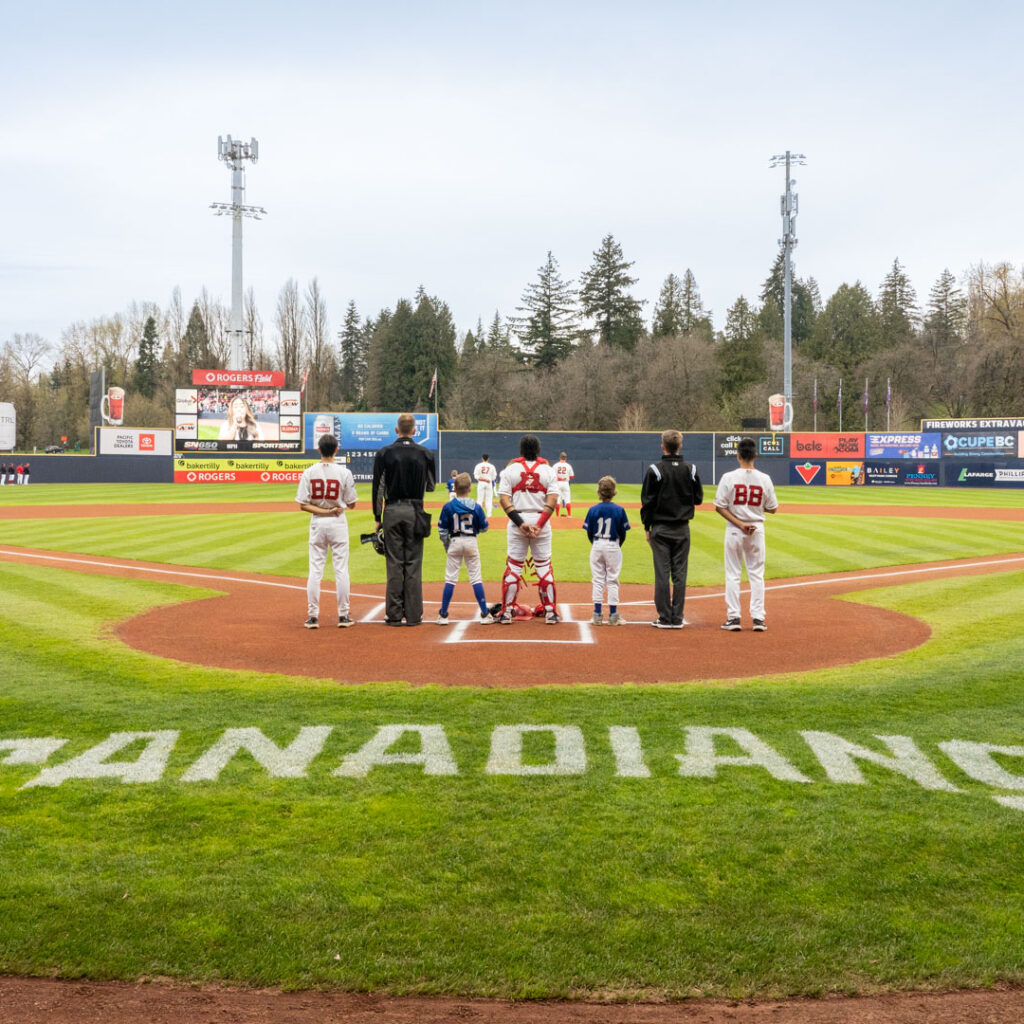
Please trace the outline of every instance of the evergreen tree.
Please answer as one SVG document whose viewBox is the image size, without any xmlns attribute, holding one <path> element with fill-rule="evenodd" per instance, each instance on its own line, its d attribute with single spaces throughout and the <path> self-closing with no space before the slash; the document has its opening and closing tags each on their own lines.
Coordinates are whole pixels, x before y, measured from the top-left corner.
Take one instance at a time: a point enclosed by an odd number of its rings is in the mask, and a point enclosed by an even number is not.
<svg viewBox="0 0 1024 1024">
<path fill-rule="evenodd" d="M 513 319 L 513 328 L 520 340 L 530 362 L 538 367 L 551 367 L 568 354 L 579 335 L 579 324 L 571 281 L 562 281 L 556 260 L 548 250 L 546 263 L 538 270 L 538 281 L 527 286 L 522 297 L 522 305 L 516 308 L 525 315 Z"/>
<path fill-rule="evenodd" d="M 339 333 L 339 381 L 341 397 L 344 402 L 354 404 L 359 400 L 361 393 L 360 383 L 365 373 L 365 367 L 360 365 L 360 357 L 363 349 L 364 335 L 354 300 L 350 300 L 346 309 L 343 325 Z"/>
<path fill-rule="evenodd" d="M 725 399 L 737 395 L 750 385 L 765 380 L 767 371 L 762 336 L 758 328 L 756 314 L 744 297 L 740 296 L 727 312 L 726 324 L 722 341 L 715 349 L 715 356 L 720 372 L 720 393 Z"/>
<path fill-rule="evenodd" d="M 489 348 L 497 350 L 508 350 L 510 346 L 509 328 L 503 324 L 499 312 L 496 310 L 493 318 L 487 332 L 486 343 Z M 483 334 L 478 337 L 483 338 Z"/>
<path fill-rule="evenodd" d="M 195 300 L 188 320 L 183 341 L 186 357 L 187 371 L 198 368 L 208 368 L 211 360 L 210 341 L 199 302 Z"/>
<path fill-rule="evenodd" d="M 669 273 L 663 284 L 653 312 L 651 334 L 655 338 L 680 336 L 683 332 L 682 325 L 684 317 L 682 295 L 682 281 L 673 273 Z"/>
<path fill-rule="evenodd" d="M 847 376 L 867 358 L 877 352 L 881 346 L 881 330 L 875 305 L 866 289 L 857 281 L 853 286 L 842 284 L 829 300 L 816 323 L 814 333 L 806 347 L 809 355 L 831 365 L 843 376 Z"/>
<path fill-rule="evenodd" d="M 703 306 L 696 280 L 691 270 L 687 268 L 682 282 L 680 299 L 681 305 L 681 312 L 680 333 L 684 335 L 701 335 L 707 340 L 711 340 L 713 333 L 710 311 L 705 310 Z"/>
<path fill-rule="evenodd" d="M 600 343 L 632 351 L 644 331 L 641 316 L 641 302 L 628 293 L 628 288 L 639 280 L 628 276 L 628 270 L 634 263 L 625 260 L 621 247 L 610 234 L 602 240 L 600 248 L 593 253 L 594 261 L 581 278 L 580 303 L 583 313 L 595 320 Z"/>
<path fill-rule="evenodd" d="M 931 289 L 922 332 L 922 340 L 929 358 L 929 390 L 932 397 L 940 402 L 949 416 L 960 417 L 966 414 L 967 390 L 965 386 L 968 353 L 966 344 L 967 300 L 958 287 L 954 275 L 946 268 Z"/>
<path fill-rule="evenodd" d="M 883 345 L 887 348 L 897 347 L 913 339 L 917 322 L 919 318 L 915 291 L 897 258 L 882 283 L 877 304 Z"/>
<path fill-rule="evenodd" d="M 785 255 L 782 247 L 763 286 L 760 297 L 762 305 L 759 315 L 759 326 L 769 338 L 782 340 L 784 332 Z M 816 315 L 813 295 L 805 283 L 796 277 L 795 270 L 791 265 L 791 311 L 792 315 L 791 334 L 793 346 L 800 348 L 810 337 L 815 325 Z"/>
<path fill-rule="evenodd" d="M 149 316 L 145 322 L 142 336 L 138 348 L 138 355 L 134 369 L 134 389 L 147 398 L 152 398 L 156 388 L 158 372 L 157 349 L 157 331 L 156 322 L 153 316 Z"/>
</svg>

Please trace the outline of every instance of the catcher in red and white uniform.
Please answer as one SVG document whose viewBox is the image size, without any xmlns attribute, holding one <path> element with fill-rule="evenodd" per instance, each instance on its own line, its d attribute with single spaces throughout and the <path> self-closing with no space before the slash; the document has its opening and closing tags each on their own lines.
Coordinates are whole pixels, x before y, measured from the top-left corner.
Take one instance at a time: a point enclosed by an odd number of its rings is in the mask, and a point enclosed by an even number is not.
<svg viewBox="0 0 1024 1024">
<path fill-rule="evenodd" d="M 516 598 L 522 585 L 522 577 L 527 556 L 532 557 L 534 569 L 538 578 L 538 588 L 547 624 L 558 624 L 555 584 L 551 564 L 551 528 L 549 521 L 557 506 L 558 496 L 556 479 L 552 467 L 540 455 L 540 441 L 535 435 L 524 435 L 520 441 L 520 457 L 511 461 L 500 474 L 498 490 L 500 504 L 509 519 L 507 530 L 507 561 L 502 583 L 502 601 L 498 623 L 511 624 Z"/>
<path fill-rule="evenodd" d="M 333 434 L 324 434 L 317 443 L 322 461 L 309 465 L 300 478 L 296 499 L 300 509 L 311 514 L 309 533 L 309 572 L 307 584 L 308 617 L 304 624 L 307 629 L 318 629 L 321 582 L 329 549 L 332 553 L 336 582 L 338 628 L 344 628 L 353 625 L 349 612 L 350 581 L 348 568 L 349 540 L 345 511 L 355 507 L 357 495 L 353 476 L 348 468 L 333 461 L 339 443 Z"/>
<path fill-rule="evenodd" d="M 477 483 L 476 503 L 482 507 L 486 516 L 490 518 L 493 513 L 493 498 L 494 488 L 498 475 L 496 467 L 489 460 L 489 455 L 485 452 L 481 457 L 481 462 L 476 465 L 473 472 L 473 476 Z"/>
<path fill-rule="evenodd" d="M 766 631 L 764 598 L 765 534 L 764 529 L 765 513 L 775 513 L 779 506 L 772 480 L 768 475 L 755 469 L 756 444 L 752 438 L 743 438 L 738 442 L 737 453 L 739 468 L 724 474 L 718 484 L 715 500 L 716 511 L 727 521 L 724 545 L 725 575 L 725 595 L 728 618 L 721 628 L 730 631 L 741 631 L 740 606 L 740 582 L 743 565 L 745 561 L 750 588 L 750 610 L 753 631 Z"/>
<path fill-rule="evenodd" d="M 553 467 L 558 488 L 558 496 L 560 504 L 565 509 L 567 517 L 571 517 L 571 500 L 570 481 L 575 478 L 572 466 L 567 461 L 567 454 L 561 451 L 559 460 Z"/>
</svg>

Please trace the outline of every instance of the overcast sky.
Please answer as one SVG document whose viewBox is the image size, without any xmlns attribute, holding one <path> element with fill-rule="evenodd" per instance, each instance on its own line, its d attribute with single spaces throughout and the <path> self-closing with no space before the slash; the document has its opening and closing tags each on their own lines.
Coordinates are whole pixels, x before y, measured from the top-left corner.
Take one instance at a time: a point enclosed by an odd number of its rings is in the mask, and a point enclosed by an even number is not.
<svg viewBox="0 0 1024 1024">
<path fill-rule="evenodd" d="M 319 278 L 335 331 L 351 298 L 365 317 L 424 286 L 450 304 L 461 331 L 514 309 L 550 248 L 567 276 L 578 280 L 604 235 L 612 232 L 631 261 L 648 319 L 664 277 L 691 268 L 718 328 L 738 294 L 755 300 L 777 250 L 783 172 L 768 169 L 769 158 L 788 149 L 808 155 L 798 170 L 797 273 L 816 277 L 825 300 L 842 283 L 861 280 L 873 294 L 896 256 L 905 265 L 922 301 L 944 266 L 960 275 L 972 262 L 1018 261 L 1022 234 L 1021 34 L 1024 9 L 1019 3 L 654 3 L 487 3 L 311 2 L 42 3 L 6 5 L 0 42 L 0 343 L 16 332 L 38 332 L 56 345 L 67 324 L 121 311 L 132 299 L 166 303 L 177 284 L 189 306 L 202 286 L 230 304 L 230 219 L 212 216 L 208 203 L 229 200 L 230 172 L 216 158 L 217 135 L 259 139 L 261 160 L 247 173 L 247 202 L 267 208 L 267 219 L 245 224 L 245 285 L 254 287 L 270 345 L 276 296 L 285 280 Z"/>
</svg>

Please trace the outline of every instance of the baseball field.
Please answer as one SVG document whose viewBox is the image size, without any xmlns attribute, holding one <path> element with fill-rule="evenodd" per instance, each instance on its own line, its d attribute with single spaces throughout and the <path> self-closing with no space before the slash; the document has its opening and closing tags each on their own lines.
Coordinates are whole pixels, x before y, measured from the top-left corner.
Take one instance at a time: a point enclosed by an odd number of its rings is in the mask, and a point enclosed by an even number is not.
<svg viewBox="0 0 1024 1024">
<path fill-rule="evenodd" d="M 371 528 L 366 487 L 350 520 L 353 629 L 304 631 L 307 516 L 295 512 L 290 485 L 36 485 L 0 488 L 0 974 L 102 980 L 154 980 L 425 996 L 608 1000 L 737 999 L 1024 986 L 1024 631 L 1024 502 L 1018 492 L 779 488 L 781 511 L 768 525 L 768 633 L 723 633 L 722 520 L 705 505 L 694 522 L 685 631 L 650 630 L 652 569 L 636 510 L 639 488 L 619 488 L 634 527 L 624 550 L 624 628 L 590 626 L 588 544 L 580 525 L 594 488 L 574 486 L 574 519 L 558 521 L 553 556 L 564 623 L 519 622 L 506 629 L 473 624 L 468 582 L 457 587 L 452 626 L 391 630 L 381 625 L 384 563 L 357 535 Z M 496 518 L 480 546 L 490 601 L 504 561 L 504 524 Z M 431 536 L 424 561 L 428 618 L 440 599 L 444 550 Z M 333 586 L 325 579 L 321 620 L 333 624 Z"/>
</svg>

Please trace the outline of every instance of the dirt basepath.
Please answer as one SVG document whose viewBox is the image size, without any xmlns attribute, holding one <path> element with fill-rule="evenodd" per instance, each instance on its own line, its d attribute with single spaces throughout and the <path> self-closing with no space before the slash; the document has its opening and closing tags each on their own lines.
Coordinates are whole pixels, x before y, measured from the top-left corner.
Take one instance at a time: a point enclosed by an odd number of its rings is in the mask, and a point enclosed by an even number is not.
<svg viewBox="0 0 1024 1024">
<path fill-rule="evenodd" d="M 1024 991 L 1018 989 L 937 994 L 913 992 L 851 998 L 750 1001 L 698 1000 L 669 1004 L 606 1004 L 575 1002 L 515 1002 L 442 997 L 426 998 L 315 992 L 282 993 L 277 991 L 144 984 L 140 985 L 0 977 L 0 1024 L 227 1024 L 510 1024 L 847 1024 L 1019 1024 L 1024 1018 Z"/>
</svg>

